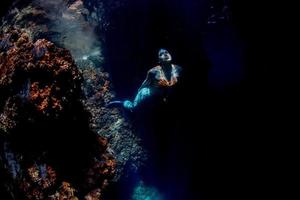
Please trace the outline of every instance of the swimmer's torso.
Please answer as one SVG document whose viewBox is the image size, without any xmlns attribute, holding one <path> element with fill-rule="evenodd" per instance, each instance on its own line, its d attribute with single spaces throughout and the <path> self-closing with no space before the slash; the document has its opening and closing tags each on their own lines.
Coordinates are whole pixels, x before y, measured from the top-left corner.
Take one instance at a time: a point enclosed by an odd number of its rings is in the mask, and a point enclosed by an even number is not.
<svg viewBox="0 0 300 200">
<path fill-rule="evenodd" d="M 160 89 L 165 88 L 171 87 L 175 85 L 178 81 L 179 75 L 181 69 L 179 66 L 175 65 L 172 64 L 169 73 L 165 73 L 161 66 L 157 66 L 149 70 L 149 75 L 150 73 L 151 79 L 149 85 L 149 86 L 157 89 L 160 88 Z"/>
</svg>

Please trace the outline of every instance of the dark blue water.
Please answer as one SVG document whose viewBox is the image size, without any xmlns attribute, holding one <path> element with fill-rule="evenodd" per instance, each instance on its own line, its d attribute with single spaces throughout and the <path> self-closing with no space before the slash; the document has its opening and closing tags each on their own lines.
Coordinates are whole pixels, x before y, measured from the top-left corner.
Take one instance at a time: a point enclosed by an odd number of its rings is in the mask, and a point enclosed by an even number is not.
<svg viewBox="0 0 300 200">
<path fill-rule="evenodd" d="M 268 89 L 266 93 L 267 84 L 273 80 L 268 78 L 266 49 L 269 49 L 265 33 L 258 31 L 256 25 L 265 23 L 260 7 L 249 2 L 196 0 L 155 0 L 143 1 L 127 1 L 126 6 L 120 8 L 110 15 L 111 27 L 107 35 L 106 48 L 107 68 L 110 72 L 118 98 L 133 98 L 137 89 L 145 77 L 147 70 L 157 63 L 157 50 L 162 47 L 168 49 L 173 56 L 174 63 L 182 66 L 184 73 L 175 96 L 167 106 L 153 105 L 147 111 L 147 103 L 135 113 L 129 115 L 136 125 L 150 153 L 150 158 L 146 166 L 140 174 L 132 176 L 131 184 L 124 183 L 126 192 L 140 178 L 150 185 L 155 187 L 169 199 L 218 199 L 222 198 L 241 199 L 256 197 L 261 190 L 262 182 L 257 181 L 264 172 L 263 168 L 256 167 L 258 163 L 265 164 L 262 154 L 267 135 L 258 133 L 270 126 L 265 122 L 264 118 L 271 118 L 271 108 L 267 102 L 273 98 Z M 215 6 L 218 13 L 225 2 L 229 10 L 227 21 L 219 18 L 214 23 L 208 23 L 212 13 L 211 5 Z M 121 195 L 119 199 L 129 198 Z"/>
<path fill-rule="evenodd" d="M 173 56 L 174 63 L 182 66 L 184 73 L 174 96 L 167 105 L 150 105 L 151 101 L 145 103 L 134 114 L 129 114 L 139 132 L 150 155 L 148 162 L 139 174 L 132 175 L 131 179 L 123 181 L 125 188 L 118 199 L 129 199 L 132 188 L 141 179 L 147 184 L 156 188 L 162 193 L 167 200 L 192 199 L 213 199 L 217 197 L 233 197 L 239 193 L 234 187 L 242 188 L 237 182 L 242 181 L 239 176 L 245 166 L 237 161 L 248 156 L 241 153 L 248 144 L 244 141 L 239 144 L 232 141 L 241 134 L 236 125 L 238 123 L 243 124 L 243 112 L 247 112 L 247 108 L 240 105 L 246 102 L 245 91 L 249 85 L 243 85 L 247 79 L 246 50 L 247 43 L 242 36 L 238 24 L 231 18 L 227 21 L 221 21 L 212 25 L 207 22 L 211 13 L 212 1 L 205 0 L 167 1 L 169 0 L 151 1 L 127 1 L 126 6 L 120 8 L 111 14 L 111 28 L 107 34 L 106 51 L 107 68 L 110 72 L 118 98 L 133 98 L 137 89 L 140 85 L 149 69 L 157 64 L 157 52 L 159 48 L 167 48 Z M 215 5 L 222 5 L 222 1 L 214 1 Z M 128 195 L 123 195 L 126 190 Z"/>
</svg>

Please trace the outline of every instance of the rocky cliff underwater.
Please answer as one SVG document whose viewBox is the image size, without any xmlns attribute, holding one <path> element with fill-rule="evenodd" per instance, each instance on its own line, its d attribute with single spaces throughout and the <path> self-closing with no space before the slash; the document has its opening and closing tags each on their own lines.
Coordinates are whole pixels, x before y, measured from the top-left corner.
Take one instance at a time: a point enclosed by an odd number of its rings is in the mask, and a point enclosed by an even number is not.
<svg viewBox="0 0 300 200">
<path fill-rule="evenodd" d="M 0 183 L 1 199 L 102 199 L 103 190 L 112 182 L 117 182 L 129 170 L 134 171 L 138 169 L 147 156 L 140 144 L 140 140 L 128 121 L 117 108 L 106 108 L 105 104 L 113 98 L 114 94 L 109 75 L 102 66 L 103 60 L 100 33 L 105 31 L 106 23 L 104 16 L 105 11 L 103 2 L 74 0 L 76 1 L 55 0 L 47 1 L 35 0 L 31 1 L 13 1 L 2 19 L 0 39 L 0 140 L 0 170 L 1 178 Z"/>
</svg>

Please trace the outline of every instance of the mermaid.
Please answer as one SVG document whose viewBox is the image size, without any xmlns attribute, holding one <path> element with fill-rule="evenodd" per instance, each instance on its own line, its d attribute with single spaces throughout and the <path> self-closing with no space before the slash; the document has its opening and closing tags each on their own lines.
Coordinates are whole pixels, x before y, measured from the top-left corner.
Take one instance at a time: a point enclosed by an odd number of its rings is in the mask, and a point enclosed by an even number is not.
<svg viewBox="0 0 300 200">
<path fill-rule="evenodd" d="M 171 63 L 172 57 L 170 53 L 165 49 L 159 49 L 158 56 L 159 64 L 148 71 L 146 78 L 138 90 L 136 95 L 133 101 L 129 100 L 121 101 L 114 101 L 110 102 L 107 106 L 115 105 L 120 103 L 123 107 L 132 111 L 134 109 L 143 101 L 151 96 L 159 93 L 161 94 L 165 94 L 165 90 L 173 87 L 178 81 L 182 68 L 179 66 Z M 167 96 L 166 95 L 162 95 L 163 102 L 167 100 Z"/>
</svg>

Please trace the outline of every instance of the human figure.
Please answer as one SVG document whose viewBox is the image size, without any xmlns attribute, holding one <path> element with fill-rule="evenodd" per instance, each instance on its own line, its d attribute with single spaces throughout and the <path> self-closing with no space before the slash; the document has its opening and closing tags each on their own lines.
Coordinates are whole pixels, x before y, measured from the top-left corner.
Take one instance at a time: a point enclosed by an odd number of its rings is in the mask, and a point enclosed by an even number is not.
<svg viewBox="0 0 300 200">
<path fill-rule="evenodd" d="M 147 98 L 154 95 L 160 95 L 165 102 L 167 100 L 166 91 L 176 84 L 180 75 L 182 68 L 179 66 L 171 63 L 172 57 L 169 52 L 165 49 L 160 49 L 158 53 L 159 64 L 148 71 L 147 76 L 140 87 L 133 101 L 128 100 L 122 101 L 112 101 L 107 105 L 118 104 L 122 104 L 124 108 L 131 110 L 135 109 L 139 104 Z"/>
</svg>

